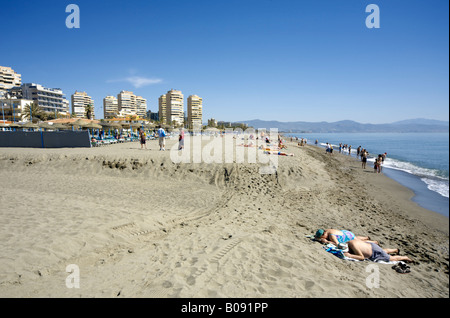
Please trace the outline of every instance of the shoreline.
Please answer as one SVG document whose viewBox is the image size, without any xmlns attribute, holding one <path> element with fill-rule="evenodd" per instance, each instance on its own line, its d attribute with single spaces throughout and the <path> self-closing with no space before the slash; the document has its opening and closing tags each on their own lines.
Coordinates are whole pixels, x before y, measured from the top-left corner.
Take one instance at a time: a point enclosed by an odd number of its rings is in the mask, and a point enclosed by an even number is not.
<svg viewBox="0 0 450 318">
<path fill-rule="evenodd" d="M 422 207 L 429 210 L 443 215 L 449 218 L 449 198 L 443 196 L 435 191 L 429 189 L 419 176 L 400 170 L 388 167 L 383 167 L 383 174 L 394 180 L 410 190 L 414 193 L 411 199 Z M 336 152 L 332 155 L 341 155 L 345 157 L 349 157 L 360 163 L 362 162 L 353 153 L 350 157 L 346 154 L 340 154 Z M 372 162 L 368 162 L 367 171 L 371 172 Z M 325 149 L 322 145 L 312 145 L 314 146 Z"/>
<path fill-rule="evenodd" d="M 0 202 L 2 206 L 0 240 L 0 297 L 65 297 L 232 298 L 333 298 L 337 297 L 356 298 L 448 298 L 448 217 L 423 208 L 411 200 L 413 192 L 387 176 L 365 173 L 354 158 L 326 155 L 322 148 L 311 146 L 299 147 L 287 141 L 288 150 L 294 157 L 279 157 L 277 174 L 261 175 L 256 164 L 175 164 L 171 162 L 169 152 L 158 151 L 157 140 L 147 142 L 148 150 L 140 150 L 140 143 L 128 143 L 88 149 L 32 149 L 0 148 L 0 174 L 3 180 L 12 180 L 4 188 Z M 418 262 L 407 275 L 398 274 L 388 265 L 380 265 L 381 288 L 367 288 L 366 282 L 368 262 L 348 262 L 325 252 L 321 245 L 308 239 L 319 228 L 339 228 L 351 230 L 358 235 L 369 235 L 384 247 L 400 248 L 402 252 Z M 82 274 L 79 289 L 70 289 L 64 284 L 68 273 L 63 270 L 70 264 L 78 265 Z M 178 142 L 168 139 L 166 150 Z"/>
</svg>

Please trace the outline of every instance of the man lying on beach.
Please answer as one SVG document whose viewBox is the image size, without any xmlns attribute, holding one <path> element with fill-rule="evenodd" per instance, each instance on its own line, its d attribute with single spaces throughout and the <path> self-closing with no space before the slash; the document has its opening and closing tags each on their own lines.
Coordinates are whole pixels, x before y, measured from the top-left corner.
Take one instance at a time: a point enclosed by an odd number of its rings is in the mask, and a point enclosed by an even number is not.
<svg viewBox="0 0 450 318">
<path fill-rule="evenodd" d="M 397 255 L 400 253 L 399 249 L 383 249 L 375 243 L 368 242 L 356 239 L 350 241 L 347 243 L 349 251 L 344 253 L 345 256 L 351 258 L 362 261 L 366 259 L 373 261 L 385 261 L 383 262 L 398 261 L 413 262 L 409 257 L 405 256 Z M 390 254 L 398 254 L 396 255 L 388 255 Z"/>
<path fill-rule="evenodd" d="M 331 243 L 338 247 L 339 244 L 343 244 L 356 239 L 373 243 L 378 244 L 378 241 L 371 241 L 369 237 L 357 236 L 353 233 L 349 231 L 345 230 L 328 229 L 324 230 L 319 228 L 315 235 L 315 239 L 322 243 L 327 244 Z"/>
</svg>

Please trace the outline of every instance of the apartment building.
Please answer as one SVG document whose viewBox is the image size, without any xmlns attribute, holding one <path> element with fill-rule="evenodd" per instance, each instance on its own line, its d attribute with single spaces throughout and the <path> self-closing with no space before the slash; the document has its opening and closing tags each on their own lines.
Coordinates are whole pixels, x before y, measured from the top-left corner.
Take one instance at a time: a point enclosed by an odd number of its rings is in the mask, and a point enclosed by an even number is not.
<svg viewBox="0 0 450 318">
<path fill-rule="evenodd" d="M 136 96 L 136 113 L 139 118 L 145 118 L 147 114 L 147 100 L 144 98 L 140 96 Z"/>
<path fill-rule="evenodd" d="M 116 97 L 112 96 L 106 96 L 103 100 L 103 105 L 104 117 L 105 119 L 112 118 L 116 117 L 117 116 L 119 112 L 118 105 L 118 100 Z"/>
<path fill-rule="evenodd" d="M 22 85 L 22 94 L 24 99 L 33 100 L 43 111 L 57 113 L 62 113 L 69 116 L 69 101 L 65 97 L 61 89 L 57 88 L 47 88 L 39 84 L 31 83 L 26 83 Z"/>
<path fill-rule="evenodd" d="M 117 99 L 118 105 L 119 116 L 123 117 L 132 116 L 136 115 L 142 118 L 145 118 L 147 110 L 147 100 L 140 96 L 136 96 L 133 92 L 129 91 L 121 91 L 118 95 Z"/>
<path fill-rule="evenodd" d="M 167 117 L 166 111 L 167 113 L 166 106 L 166 95 L 161 95 L 158 100 L 159 108 L 159 120 L 162 124 L 166 124 L 167 122 Z"/>
<path fill-rule="evenodd" d="M 21 74 L 16 73 L 12 68 L 3 66 L 0 66 L 0 92 L 5 92 L 15 87 L 20 87 L 22 83 L 21 80 Z"/>
<path fill-rule="evenodd" d="M 168 91 L 166 95 L 166 123 L 169 124 L 184 125 L 184 97 L 181 91 L 176 90 L 172 89 L 172 90 Z"/>
<path fill-rule="evenodd" d="M 202 98 L 196 95 L 192 95 L 188 97 L 187 102 L 187 110 L 188 114 L 187 118 L 188 126 L 189 129 L 201 129 L 202 127 Z"/>
<path fill-rule="evenodd" d="M 94 119 L 94 100 L 85 92 L 80 92 L 76 91 L 71 97 L 72 107 L 72 114 L 73 114 L 78 118 L 87 118 L 87 106 L 90 105 L 91 109 L 91 115 L 90 119 Z"/>
<path fill-rule="evenodd" d="M 8 122 L 13 122 L 28 121 L 24 116 L 25 114 L 25 110 L 27 106 L 34 102 L 31 100 L 12 98 L 0 98 L 1 111 L 0 118 L 1 122 L 5 121 Z"/>
</svg>

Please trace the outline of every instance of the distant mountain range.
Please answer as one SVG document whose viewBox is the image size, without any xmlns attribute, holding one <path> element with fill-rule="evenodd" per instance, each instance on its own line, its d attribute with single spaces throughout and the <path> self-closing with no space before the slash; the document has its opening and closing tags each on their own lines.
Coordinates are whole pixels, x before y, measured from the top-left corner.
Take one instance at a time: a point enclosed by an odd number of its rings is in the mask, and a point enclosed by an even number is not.
<svg viewBox="0 0 450 318">
<path fill-rule="evenodd" d="M 333 122 L 305 122 L 301 121 L 293 122 L 287 122 L 255 120 L 241 121 L 249 126 L 256 128 L 264 128 L 268 129 L 272 128 L 276 128 L 281 132 L 304 133 L 310 132 L 313 133 L 345 133 L 378 132 L 394 132 L 403 133 L 412 132 L 416 133 L 425 132 L 449 132 L 449 121 L 444 121 L 434 120 L 418 118 L 419 119 L 413 119 L 384 124 L 364 124 L 349 120 Z"/>
</svg>

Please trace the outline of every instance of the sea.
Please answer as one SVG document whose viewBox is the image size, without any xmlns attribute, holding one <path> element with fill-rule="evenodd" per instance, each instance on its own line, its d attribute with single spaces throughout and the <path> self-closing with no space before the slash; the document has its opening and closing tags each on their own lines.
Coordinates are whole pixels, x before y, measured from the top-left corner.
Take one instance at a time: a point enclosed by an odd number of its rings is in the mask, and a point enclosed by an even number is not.
<svg viewBox="0 0 450 318">
<path fill-rule="evenodd" d="M 303 133 L 301 134 L 284 134 L 288 137 L 306 138 L 308 144 L 313 145 L 318 141 L 317 146 L 325 148 L 327 142 L 333 144 L 333 153 L 338 153 L 340 143 L 352 146 L 351 153 L 346 155 L 354 156 L 357 161 L 356 152 L 358 146 L 367 149 L 370 155 L 368 159 L 367 167 L 372 168 L 375 157 L 386 152 L 387 154 L 383 167 L 384 174 L 414 191 L 414 196 L 412 200 L 424 208 L 449 216 L 449 133 Z"/>
</svg>

